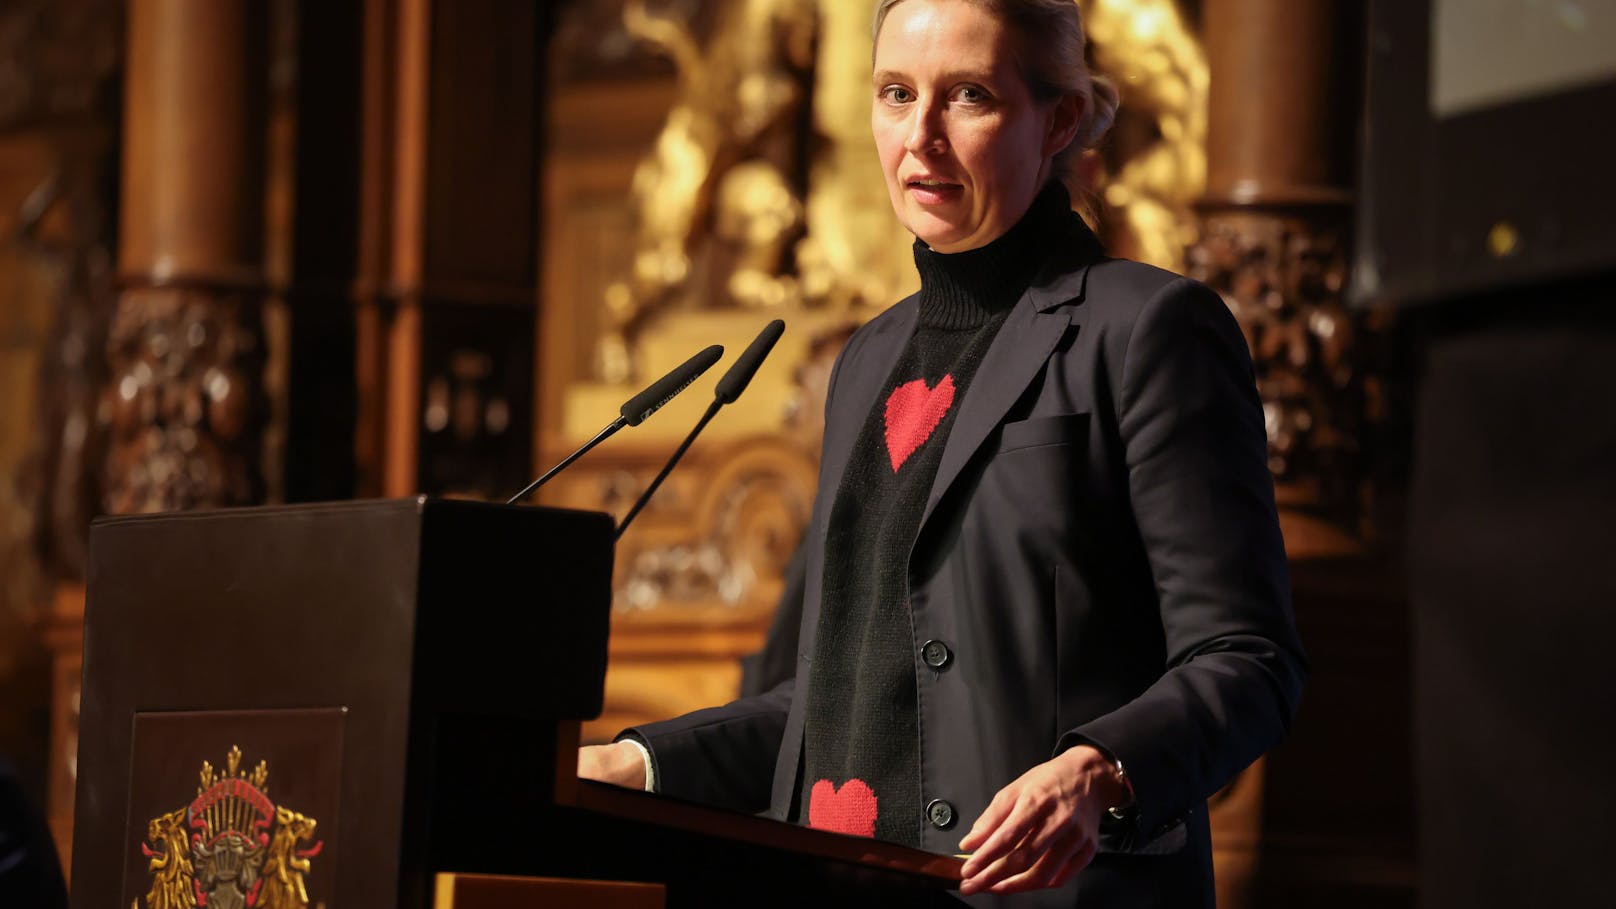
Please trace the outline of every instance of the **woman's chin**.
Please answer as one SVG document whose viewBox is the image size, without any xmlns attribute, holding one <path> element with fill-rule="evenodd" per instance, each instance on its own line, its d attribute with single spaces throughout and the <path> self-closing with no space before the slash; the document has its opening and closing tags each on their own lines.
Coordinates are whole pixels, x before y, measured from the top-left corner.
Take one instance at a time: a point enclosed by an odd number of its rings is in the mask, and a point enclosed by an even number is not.
<svg viewBox="0 0 1616 909">
<path fill-rule="evenodd" d="M 954 221 L 936 217 L 926 213 L 922 213 L 910 219 L 909 229 L 917 238 L 929 248 L 938 252 L 954 252 L 966 248 L 970 232 L 966 227 Z"/>
</svg>

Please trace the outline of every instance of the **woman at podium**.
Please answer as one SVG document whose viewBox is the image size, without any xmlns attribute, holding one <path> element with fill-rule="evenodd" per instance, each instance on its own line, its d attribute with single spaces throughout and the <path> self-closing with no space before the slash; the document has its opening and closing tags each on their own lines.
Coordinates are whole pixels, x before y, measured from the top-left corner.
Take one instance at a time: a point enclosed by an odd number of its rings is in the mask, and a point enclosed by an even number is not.
<svg viewBox="0 0 1616 909">
<path fill-rule="evenodd" d="M 616 744 L 583 749 L 580 775 L 942 853 L 969 853 L 960 890 L 971 902 L 1020 906 L 1212 906 L 1207 797 L 1279 740 L 1293 715 L 1305 670 L 1289 604 L 1289 587 L 1252 364 L 1235 321 L 1215 292 L 1184 277 L 1106 255 L 1072 207 L 1061 178 L 1072 159 L 1101 140 L 1117 108 L 1115 91 L 1088 73 L 1078 6 L 1070 0 L 883 0 L 875 17 L 871 124 L 895 215 L 911 233 L 921 288 L 857 331 L 840 355 L 830 381 L 819 488 L 806 538 L 796 676 L 761 695 L 628 731 Z"/>
</svg>

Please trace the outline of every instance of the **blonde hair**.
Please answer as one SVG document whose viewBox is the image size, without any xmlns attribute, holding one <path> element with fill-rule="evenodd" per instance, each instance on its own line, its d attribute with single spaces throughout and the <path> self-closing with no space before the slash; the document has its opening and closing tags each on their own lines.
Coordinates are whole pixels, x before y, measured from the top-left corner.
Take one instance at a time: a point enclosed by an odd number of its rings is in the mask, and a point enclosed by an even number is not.
<svg viewBox="0 0 1616 909">
<path fill-rule="evenodd" d="M 1022 51 L 1018 56 L 1024 78 L 1034 98 L 1047 103 L 1067 95 L 1077 95 L 1084 107 L 1073 142 L 1054 156 L 1053 171 L 1057 174 L 1068 174 L 1075 158 L 1087 149 L 1097 147 L 1113 123 L 1118 105 L 1118 93 L 1108 80 L 1090 73 L 1085 54 L 1086 41 L 1077 0 L 962 0 L 989 12 L 1012 29 Z M 870 35 L 875 43 L 889 11 L 905 0 L 878 0 Z"/>
</svg>

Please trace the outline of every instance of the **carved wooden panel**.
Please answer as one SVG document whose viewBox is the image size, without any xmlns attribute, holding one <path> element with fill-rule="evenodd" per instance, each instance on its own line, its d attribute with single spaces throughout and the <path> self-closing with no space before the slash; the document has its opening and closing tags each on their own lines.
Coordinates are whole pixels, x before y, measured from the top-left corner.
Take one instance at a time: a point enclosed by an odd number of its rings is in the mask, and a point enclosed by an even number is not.
<svg viewBox="0 0 1616 909">
<path fill-rule="evenodd" d="M 135 513 L 250 504 L 261 501 L 264 487 L 259 447 L 267 414 L 263 386 L 264 340 L 260 305 L 250 291 L 227 295 L 190 289 L 149 287 L 124 291 L 109 333 L 108 350 L 112 370 L 104 396 L 110 431 L 105 487 L 106 509 L 113 513 Z"/>
<path fill-rule="evenodd" d="M 1280 483 L 1306 484 L 1319 500 L 1351 518 L 1358 490 L 1366 388 L 1360 338 L 1367 316 L 1349 311 L 1342 296 L 1346 279 L 1345 210 L 1329 206 L 1303 215 L 1254 210 L 1217 212 L 1206 219 L 1202 238 L 1191 251 L 1189 274 L 1218 289 L 1240 323 L 1252 352 L 1265 413 L 1270 469 Z"/>
<path fill-rule="evenodd" d="M 470 305 L 430 302 L 424 305 L 421 359 L 419 433 L 419 490 L 435 494 L 502 500 L 526 484 L 531 461 L 532 359 L 535 313 L 528 307 Z"/>
</svg>

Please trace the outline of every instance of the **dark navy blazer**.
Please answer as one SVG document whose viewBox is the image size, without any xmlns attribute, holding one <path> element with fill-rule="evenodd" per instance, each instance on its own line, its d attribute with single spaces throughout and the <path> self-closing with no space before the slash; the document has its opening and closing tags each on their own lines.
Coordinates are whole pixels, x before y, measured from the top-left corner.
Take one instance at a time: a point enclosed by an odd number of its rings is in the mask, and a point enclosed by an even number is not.
<svg viewBox="0 0 1616 909">
<path fill-rule="evenodd" d="M 1096 744 L 1122 761 L 1138 795 L 1134 822 L 1106 836 L 1096 861 L 1061 890 L 968 902 L 1020 906 L 1212 906 L 1212 876 L 1205 799 L 1283 737 L 1297 704 L 1306 667 L 1291 613 L 1287 568 L 1266 459 L 1264 423 L 1248 349 L 1233 317 L 1215 292 L 1189 279 L 1131 261 L 1106 258 L 1074 214 L 1069 236 L 1006 318 L 959 407 L 909 560 L 909 598 L 916 653 L 922 790 L 912 808 L 924 848 L 950 854 L 995 793 L 1026 770 L 1078 742 Z M 830 381 L 818 494 L 806 538 L 807 565 L 796 678 L 760 695 L 633 730 L 650 746 L 664 794 L 787 818 L 797 797 L 805 709 L 792 692 L 806 689 L 820 613 L 826 525 L 858 432 L 917 323 L 917 299 L 910 296 L 858 330 L 839 357 Z M 923 807 L 934 798 L 951 803 L 959 820 L 946 830 L 931 825 Z M 938 671 L 917 656 L 931 640 L 945 642 L 954 657 Z"/>
</svg>

